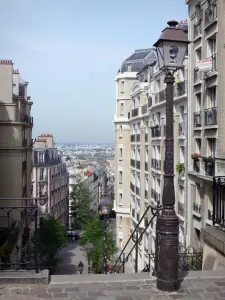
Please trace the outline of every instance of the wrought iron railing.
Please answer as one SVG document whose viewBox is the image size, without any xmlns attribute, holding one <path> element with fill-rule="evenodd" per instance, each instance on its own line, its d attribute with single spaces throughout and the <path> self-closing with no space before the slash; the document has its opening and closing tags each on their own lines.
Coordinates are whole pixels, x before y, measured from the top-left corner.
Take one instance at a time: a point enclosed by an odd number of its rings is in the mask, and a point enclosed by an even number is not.
<svg viewBox="0 0 225 300">
<path fill-rule="evenodd" d="M 205 72 L 204 73 L 204 74 L 206 77 L 210 75 L 211 72 L 217 71 L 217 55 L 216 53 L 214 54 L 210 57 L 206 59 L 211 59 L 212 63 L 212 68 L 209 68 L 211 69 Z"/>
<path fill-rule="evenodd" d="M 154 138 L 157 137 L 161 137 L 161 126 L 159 125 L 157 125 L 151 128 L 152 133 L 152 137 Z"/>
<path fill-rule="evenodd" d="M 184 136 L 185 132 L 185 122 L 180 122 L 179 124 L 179 128 L 178 132 L 179 136 Z"/>
<path fill-rule="evenodd" d="M 202 34 L 202 20 L 201 19 L 197 21 L 194 25 L 194 38 L 196 38 L 200 35 Z"/>
<path fill-rule="evenodd" d="M 129 257 L 135 248 L 135 271 L 137 274 L 138 270 L 138 255 L 139 255 L 138 251 L 139 243 L 141 242 L 144 235 L 147 229 L 162 208 L 158 201 L 157 206 L 155 206 L 149 205 L 140 219 L 134 230 L 131 234 L 120 254 L 116 260 L 113 267 L 114 272 L 118 272 L 117 273 L 121 272 L 121 268 L 123 273 L 124 271 L 125 273 L 125 264 L 129 259 Z M 152 216 L 147 225 L 142 231 L 140 235 L 139 234 L 139 229 L 143 220 L 146 218 L 149 209 L 151 209 Z M 128 252 L 125 256 L 125 252 L 129 246 L 129 245 L 132 240 L 134 243 L 131 248 Z"/>
<path fill-rule="evenodd" d="M 186 85 L 185 81 L 181 81 L 177 83 L 174 86 L 174 95 L 175 97 L 179 97 L 185 95 L 186 93 Z"/>
<path fill-rule="evenodd" d="M 206 161 L 205 164 L 205 175 L 212 176 L 216 175 L 215 174 L 215 161 L 213 160 L 209 160 L 211 161 Z"/>
<path fill-rule="evenodd" d="M 207 26 L 217 18 L 217 0 L 215 1 L 210 5 L 209 6 L 205 11 L 205 26 Z"/>
<path fill-rule="evenodd" d="M 197 212 L 197 213 L 201 214 L 201 205 L 196 203 L 193 203 L 193 211 Z"/>
<path fill-rule="evenodd" d="M 225 229 L 225 176 L 219 176 L 213 178 L 213 213 L 212 218 L 213 224 L 219 226 L 220 228 Z"/>
<path fill-rule="evenodd" d="M 194 127 L 201 127 L 201 112 L 194 112 L 194 119 L 193 117 L 194 121 Z"/>
<path fill-rule="evenodd" d="M 132 117 L 134 117 L 138 116 L 139 112 L 139 110 L 140 109 L 136 108 L 132 110 L 131 113 Z"/>
<path fill-rule="evenodd" d="M 216 125 L 217 125 L 217 107 L 213 107 L 211 108 L 205 109 L 205 126 Z"/>
</svg>

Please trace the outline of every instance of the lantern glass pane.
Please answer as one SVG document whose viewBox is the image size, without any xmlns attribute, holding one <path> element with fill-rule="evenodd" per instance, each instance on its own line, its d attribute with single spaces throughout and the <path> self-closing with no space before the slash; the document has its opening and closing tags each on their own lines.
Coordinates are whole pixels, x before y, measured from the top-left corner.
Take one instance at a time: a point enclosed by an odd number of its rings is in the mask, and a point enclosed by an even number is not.
<svg viewBox="0 0 225 300">
<path fill-rule="evenodd" d="M 179 42 L 173 41 L 164 41 L 163 43 L 164 63 L 166 68 L 170 70 L 173 70 L 182 67 L 185 56 L 187 49 L 187 45 L 188 44 Z"/>
<path fill-rule="evenodd" d="M 160 69 L 164 67 L 164 59 L 163 46 L 163 42 L 161 41 L 156 48 L 157 52 L 159 67 Z"/>
</svg>

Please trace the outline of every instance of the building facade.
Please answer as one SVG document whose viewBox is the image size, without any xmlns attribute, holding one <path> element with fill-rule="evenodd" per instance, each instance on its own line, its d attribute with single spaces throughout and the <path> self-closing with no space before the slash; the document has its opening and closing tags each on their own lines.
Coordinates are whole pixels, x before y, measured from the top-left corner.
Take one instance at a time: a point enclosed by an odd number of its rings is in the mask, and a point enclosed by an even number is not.
<svg viewBox="0 0 225 300">
<path fill-rule="evenodd" d="M 188 146 L 189 151 L 188 160 L 188 195 L 189 200 L 188 217 L 188 243 L 195 246 L 204 245 L 203 249 L 204 255 L 203 268 L 207 269 L 225 268 L 225 251 L 214 241 L 219 241 L 224 242 L 225 236 L 219 228 L 224 228 L 224 210 L 225 196 L 223 191 L 223 187 L 225 172 L 225 165 L 224 106 L 225 65 L 224 58 L 224 48 L 225 26 L 224 14 L 225 12 L 225 1 L 211 1 L 185 0 L 188 6 L 189 20 L 189 38 L 192 42 L 189 47 L 189 62 L 188 66 L 189 90 L 190 92 L 188 104 L 188 133 L 189 131 Z"/>
<path fill-rule="evenodd" d="M 63 224 L 67 229 L 69 225 L 69 175 L 67 171 L 66 164 L 62 162 L 61 157 L 55 147 L 53 137 L 51 134 L 43 134 L 34 141 L 33 158 L 33 197 L 38 199 L 39 214 L 39 218 L 43 217 L 47 214 L 51 214 Z"/>
</svg>

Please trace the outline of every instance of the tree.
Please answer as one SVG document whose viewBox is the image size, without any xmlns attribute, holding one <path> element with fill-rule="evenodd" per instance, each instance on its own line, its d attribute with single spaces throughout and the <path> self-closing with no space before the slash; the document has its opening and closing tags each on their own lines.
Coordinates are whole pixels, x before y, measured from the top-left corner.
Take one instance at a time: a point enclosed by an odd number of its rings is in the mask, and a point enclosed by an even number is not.
<svg viewBox="0 0 225 300">
<path fill-rule="evenodd" d="M 83 229 L 83 233 L 81 241 L 81 246 L 82 244 L 85 248 L 85 244 L 90 240 L 93 244 L 93 248 L 90 255 L 91 255 L 92 268 L 95 273 L 101 273 L 102 271 L 103 258 L 104 232 L 104 227 L 103 221 L 99 220 L 97 217 L 89 221 Z M 107 259 L 109 263 L 112 259 L 112 258 L 117 251 L 116 243 L 113 236 L 112 232 L 107 231 Z"/>
<path fill-rule="evenodd" d="M 92 218 L 91 207 L 92 196 L 87 186 L 81 180 L 81 178 L 78 174 L 76 177 L 76 182 L 73 186 L 73 189 L 70 195 L 72 199 L 71 208 L 70 206 L 71 212 L 70 216 L 71 218 L 71 229 L 74 230 L 78 230 L 82 229 L 83 226 Z"/>
<path fill-rule="evenodd" d="M 64 227 L 59 220 L 55 219 L 53 215 L 48 215 L 48 216 L 42 219 L 40 223 L 40 226 L 37 233 L 37 238 L 38 252 L 41 265 L 48 268 L 55 268 L 57 263 L 57 252 L 62 248 L 66 246 L 67 239 L 66 232 L 65 228 Z"/>
</svg>

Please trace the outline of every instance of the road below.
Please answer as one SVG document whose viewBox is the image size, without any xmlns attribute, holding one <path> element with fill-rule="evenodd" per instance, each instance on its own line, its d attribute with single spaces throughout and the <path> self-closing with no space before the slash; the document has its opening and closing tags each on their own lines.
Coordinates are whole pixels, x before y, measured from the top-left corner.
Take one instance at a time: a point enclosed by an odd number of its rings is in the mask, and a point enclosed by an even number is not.
<svg viewBox="0 0 225 300">
<path fill-rule="evenodd" d="M 68 242 L 68 245 L 60 251 L 59 255 L 60 261 L 56 271 L 55 274 L 61 275 L 72 274 L 79 274 L 79 271 L 77 267 L 80 261 L 82 261 L 84 265 L 84 269 L 83 274 L 87 274 L 88 272 L 88 264 L 87 259 L 85 255 L 85 251 L 84 253 L 79 245 L 79 241 L 75 241 L 73 242 Z"/>
</svg>

